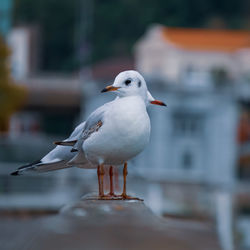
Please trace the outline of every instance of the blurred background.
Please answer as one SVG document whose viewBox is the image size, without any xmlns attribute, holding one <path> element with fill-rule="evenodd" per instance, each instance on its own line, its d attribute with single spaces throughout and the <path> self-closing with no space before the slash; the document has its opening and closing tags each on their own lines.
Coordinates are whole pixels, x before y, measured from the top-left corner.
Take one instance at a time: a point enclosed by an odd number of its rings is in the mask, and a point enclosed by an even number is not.
<svg viewBox="0 0 250 250">
<path fill-rule="evenodd" d="M 19 166 L 39 159 L 53 148 L 53 141 L 63 139 L 98 106 L 114 98 L 113 94 L 100 94 L 100 90 L 112 81 L 121 70 L 135 69 L 143 74 L 154 97 L 168 104 L 168 108 L 148 107 L 152 125 L 151 142 L 145 151 L 129 163 L 128 191 L 145 199 L 145 203 L 158 215 L 182 218 L 212 223 L 215 227 L 223 249 L 250 249 L 250 2 L 246 0 L 159 0 L 155 1 L 123 0 L 60 0 L 1 0 L 0 5 L 0 179 L 0 219 L 8 217 L 22 220 L 57 212 L 60 207 L 78 199 L 83 195 L 98 190 L 95 170 L 81 170 L 74 168 L 39 175 L 15 177 L 8 175 Z"/>
</svg>

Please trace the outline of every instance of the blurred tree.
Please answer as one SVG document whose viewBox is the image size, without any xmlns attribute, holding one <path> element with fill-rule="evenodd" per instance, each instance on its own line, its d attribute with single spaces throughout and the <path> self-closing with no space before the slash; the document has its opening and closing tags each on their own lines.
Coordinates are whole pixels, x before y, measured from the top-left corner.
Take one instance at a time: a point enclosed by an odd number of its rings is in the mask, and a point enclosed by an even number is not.
<svg viewBox="0 0 250 250">
<path fill-rule="evenodd" d="M 190 27 L 206 27 L 219 28 L 223 25 L 226 28 L 247 28 L 247 24 L 249 19 L 249 0 L 206 0 L 202 1 L 198 0 L 118 0 L 51 0 L 15 0 L 14 19 L 16 24 L 24 23 L 29 24 L 35 23 L 41 26 L 43 40 L 42 51 L 43 58 L 42 67 L 43 70 L 72 70 L 80 66 L 84 63 L 94 62 L 104 58 L 119 55 L 129 55 L 134 44 L 151 23 L 159 23 L 167 26 Z M 92 50 L 89 60 L 79 61 L 79 57 L 86 53 L 88 49 Z M 87 32 L 87 38 L 83 38 L 81 34 L 88 24 L 91 31 Z M 91 41 L 90 45 L 85 41 Z"/>
<path fill-rule="evenodd" d="M 74 39 L 76 21 L 77 3 L 81 0 L 35 0 L 16 0 L 14 4 L 14 25 L 38 25 L 41 32 L 42 41 L 41 56 L 42 54 L 41 66 L 42 70 L 59 71 L 68 71 L 73 69 L 78 66 L 76 61 L 74 60 L 75 52 L 75 37 Z"/>
<path fill-rule="evenodd" d="M 249 17 L 249 13 L 246 8 L 248 4 L 249 0 L 206 0 L 202 1 L 198 0 L 158 0 L 154 1 L 150 0 L 119 0 L 121 1 L 113 0 L 106 1 L 100 0 L 95 0 L 93 40 L 93 57 L 94 61 L 104 57 L 117 54 L 127 54 L 131 53 L 131 49 L 134 44 L 143 34 L 150 24 L 157 23 L 168 26 L 185 27 L 201 27 L 221 28 L 221 23 L 223 23 L 225 28 L 231 28 L 235 29 L 246 28 L 247 18 Z M 219 21 L 217 27 L 213 21 L 216 17 Z M 214 25 L 211 27 L 211 22 Z"/>
<path fill-rule="evenodd" d="M 10 117 L 13 112 L 17 110 L 18 107 L 23 103 L 26 96 L 26 90 L 22 87 L 15 85 L 12 80 L 10 75 L 10 71 L 8 65 L 8 59 L 10 52 L 7 47 L 3 39 L 0 36 L 0 134 L 1 132 L 5 132 L 8 130 Z"/>
</svg>

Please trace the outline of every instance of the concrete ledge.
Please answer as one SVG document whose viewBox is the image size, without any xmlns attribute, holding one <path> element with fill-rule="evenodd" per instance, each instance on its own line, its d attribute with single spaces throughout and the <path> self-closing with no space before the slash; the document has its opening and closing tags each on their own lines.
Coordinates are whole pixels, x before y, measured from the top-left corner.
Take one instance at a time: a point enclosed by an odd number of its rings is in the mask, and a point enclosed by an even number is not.
<svg viewBox="0 0 250 250">
<path fill-rule="evenodd" d="M 132 201 L 110 200 L 106 201 L 100 200 L 89 200 L 85 198 L 74 204 L 66 206 L 62 209 L 58 215 L 42 218 L 26 223 L 25 230 L 21 230 L 21 226 L 12 228 L 11 236 L 10 244 L 5 240 L 4 249 L 41 250 L 53 250 L 112 249 L 158 249 L 181 250 L 215 250 L 220 249 L 214 228 L 205 223 L 185 221 L 174 219 L 164 219 L 156 216 L 140 201 Z M 22 237 L 14 237 L 20 235 L 21 233 Z M 1 231 L 5 230 L 0 226 Z M 16 245 L 12 243 L 16 240 Z"/>
</svg>

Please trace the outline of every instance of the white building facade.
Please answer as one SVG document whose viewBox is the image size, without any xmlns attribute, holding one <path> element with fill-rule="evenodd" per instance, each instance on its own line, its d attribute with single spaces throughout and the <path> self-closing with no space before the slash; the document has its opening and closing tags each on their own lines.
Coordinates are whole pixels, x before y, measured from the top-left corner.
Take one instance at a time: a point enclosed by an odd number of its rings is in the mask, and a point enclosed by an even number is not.
<svg viewBox="0 0 250 250">
<path fill-rule="evenodd" d="M 178 84 L 187 72 L 205 73 L 218 70 L 222 70 L 227 73 L 230 80 L 234 80 L 243 77 L 249 78 L 250 64 L 250 31 L 207 30 L 201 29 L 192 29 L 170 28 L 157 25 L 153 25 L 137 43 L 135 47 L 135 57 L 137 69 L 142 73 L 147 76 L 161 77 L 170 82 Z"/>
</svg>

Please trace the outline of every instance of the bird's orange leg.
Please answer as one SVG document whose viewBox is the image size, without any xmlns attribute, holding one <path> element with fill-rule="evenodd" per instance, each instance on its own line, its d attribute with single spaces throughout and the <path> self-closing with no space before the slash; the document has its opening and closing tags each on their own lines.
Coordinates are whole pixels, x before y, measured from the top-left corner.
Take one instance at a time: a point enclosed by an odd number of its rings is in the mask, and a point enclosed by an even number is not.
<svg viewBox="0 0 250 250">
<path fill-rule="evenodd" d="M 99 193 L 99 198 L 101 195 L 101 186 L 100 173 L 100 165 L 98 165 L 97 170 L 98 181 Z"/>
<path fill-rule="evenodd" d="M 103 182 L 105 173 L 103 165 L 98 165 L 97 172 L 98 177 L 99 191 L 99 195 L 98 199 L 101 200 L 119 200 L 123 199 L 119 194 L 119 196 L 114 194 L 113 181 L 113 168 L 111 165 L 109 169 L 110 185 L 110 190 L 109 194 L 105 195 L 104 192 Z"/>
<path fill-rule="evenodd" d="M 127 198 L 126 189 L 126 180 L 128 172 L 127 169 L 127 162 L 124 163 L 123 174 L 123 191 L 121 195 L 125 200 Z"/>
<path fill-rule="evenodd" d="M 128 196 L 126 192 L 126 183 L 128 171 L 127 170 L 127 162 L 124 163 L 123 174 L 123 191 L 121 195 L 122 199 L 127 200 L 125 199 L 132 200 L 138 200 L 143 201 L 142 199 L 135 197 Z"/>
<path fill-rule="evenodd" d="M 123 200 L 138 200 L 143 201 L 142 199 L 135 197 L 128 196 L 126 192 L 126 183 L 128 171 L 127 170 L 127 162 L 124 163 L 123 174 L 123 191 L 121 195 L 116 195 L 114 194 L 113 179 L 113 168 L 111 165 L 109 169 L 110 185 L 110 191 L 108 195 L 105 195 L 104 192 L 103 183 L 104 175 L 105 173 L 103 164 L 99 165 L 98 166 L 97 170 L 99 189 L 99 199 L 102 200 L 114 200 L 112 199 L 118 200 L 122 199 Z"/>
<path fill-rule="evenodd" d="M 114 199 L 121 199 L 121 196 L 120 195 L 116 195 L 114 192 L 113 177 L 114 175 L 113 168 L 111 165 L 109 169 L 110 185 L 110 191 L 107 198 Z"/>
<path fill-rule="evenodd" d="M 98 166 L 97 173 L 98 177 L 99 191 L 99 199 L 102 199 L 104 196 L 103 182 L 104 174 L 105 174 L 103 164 L 99 165 Z"/>
<path fill-rule="evenodd" d="M 110 190 L 109 195 L 111 196 L 115 196 L 114 192 L 113 181 L 113 168 L 111 165 L 109 169 L 110 184 Z"/>
</svg>

